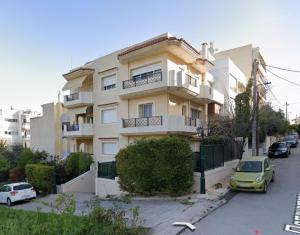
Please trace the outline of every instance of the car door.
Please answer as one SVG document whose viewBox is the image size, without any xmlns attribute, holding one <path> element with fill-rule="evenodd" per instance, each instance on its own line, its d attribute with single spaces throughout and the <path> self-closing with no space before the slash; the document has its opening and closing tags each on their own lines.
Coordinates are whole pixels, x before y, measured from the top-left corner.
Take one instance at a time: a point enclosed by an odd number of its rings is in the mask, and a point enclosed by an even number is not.
<svg viewBox="0 0 300 235">
<path fill-rule="evenodd" d="M 272 173 L 269 167 L 269 163 L 267 159 L 265 159 L 264 162 L 264 172 L 265 178 L 268 184 L 269 182 L 270 184 Z M 270 170 L 267 170 L 268 169 Z"/>
<path fill-rule="evenodd" d="M 5 186 L 2 186 L 0 189 L 0 203 L 4 203 L 3 198 L 4 198 L 4 194 Z"/>
</svg>

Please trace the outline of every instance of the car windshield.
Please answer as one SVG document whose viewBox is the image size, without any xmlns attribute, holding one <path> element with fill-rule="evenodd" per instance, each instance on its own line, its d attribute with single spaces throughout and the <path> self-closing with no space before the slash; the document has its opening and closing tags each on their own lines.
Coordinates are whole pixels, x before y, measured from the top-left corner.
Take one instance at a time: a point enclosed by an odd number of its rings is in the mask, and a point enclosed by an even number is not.
<svg viewBox="0 0 300 235">
<path fill-rule="evenodd" d="M 296 139 L 295 138 L 291 136 L 287 136 L 289 137 L 285 137 L 284 140 L 284 141 L 288 141 Z"/>
<path fill-rule="evenodd" d="M 285 148 L 286 147 L 285 143 L 276 143 L 272 144 L 271 148 Z"/>
<path fill-rule="evenodd" d="M 262 162 L 260 161 L 240 161 L 236 169 L 237 172 L 261 172 L 262 170 Z"/>
</svg>

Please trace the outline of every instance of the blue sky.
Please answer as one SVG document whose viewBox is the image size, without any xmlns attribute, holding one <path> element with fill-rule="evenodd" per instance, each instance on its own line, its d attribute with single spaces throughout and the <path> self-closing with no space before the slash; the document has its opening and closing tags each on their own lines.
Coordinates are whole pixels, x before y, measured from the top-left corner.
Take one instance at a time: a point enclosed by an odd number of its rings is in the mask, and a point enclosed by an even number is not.
<svg viewBox="0 0 300 235">
<path fill-rule="evenodd" d="M 247 1 L 241 0 L 205 1 L 199 0 L 173 1 L 161 0 L 141 1 L 133 0 L 105 1 L 77 0 L 69 1 L 55 0 L 49 1 L 27 0 L 1 0 L 0 8 L 0 107 L 12 105 L 17 108 L 31 108 L 38 109 L 41 104 L 57 100 L 57 91 L 65 84 L 61 74 L 66 73 L 71 67 L 75 67 L 98 57 L 165 32 L 169 32 L 176 36 L 184 38 L 198 49 L 203 41 L 214 41 L 217 48 L 223 50 L 250 43 L 255 46 L 259 46 L 268 64 L 291 68 L 300 70 L 300 32 L 299 28 L 300 18 L 297 12 L 300 6 L 300 2 L 291 0 L 252 0 Z M 269 75 L 268 79 L 272 82 L 272 90 L 282 104 L 286 101 L 292 103 L 300 102 L 300 87 L 293 86 Z M 300 74 L 295 74 L 273 70 L 277 73 L 292 81 L 300 83 Z M 300 104 L 289 106 L 290 118 L 300 114 Z M 278 102 L 274 102 L 274 107 L 279 108 Z"/>
</svg>

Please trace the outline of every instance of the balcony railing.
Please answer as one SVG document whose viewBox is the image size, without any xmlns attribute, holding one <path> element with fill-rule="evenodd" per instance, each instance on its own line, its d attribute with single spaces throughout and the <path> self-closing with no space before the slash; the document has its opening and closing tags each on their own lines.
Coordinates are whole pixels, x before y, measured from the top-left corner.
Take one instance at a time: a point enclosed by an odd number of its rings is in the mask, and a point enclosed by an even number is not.
<svg viewBox="0 0 300 235">
<path fill-rule="evenodd" d="M 196 127 L 197 123 L 197 119 L 188 117 L 185 117 L 185 125 L 188 126 L 192 126 Z"/>
<path fill-rule="evenodd" d="M 195 87 L 197 87 L 197 79 L 187 74 L 185 74 L 186 80 L 187 81 L 189 85 L 191 85 Z"/>
<path fill-rule="evenodd" d="M 148 84 L 157 82 L 162 81 L 162 72 L 160 71 L 158 72 L 146 73 L 135 76 L 134 75 L 134 79 L 130 79 L 130 80 L 123 81 L 123 89 L 131 88 L 133 87 L 142 86 Z"/>
<path fill-rule="evenodd" d="M 65 99 L 68 103 L 68 101 L 71 101 L 79 99 L 79 93 L 72 93 L 74 94 L 67 95 L 66 94 Z"/>
<path fill-rule="evenodd" d="M 163 117 L 161 116 L 153 116 L 153 117 L 135 118 L 127 119 L 123 119 L 123 128 L 131 127 L 135 127 L 152 126 L 158 126 L 163 125 Z"/>
<path fill-rule="evenodd" d="M 75 124 L 67 126 L 67 130 L 68 132 L 73 131 L 79 131 L 79 124 Z"/>
</svg>

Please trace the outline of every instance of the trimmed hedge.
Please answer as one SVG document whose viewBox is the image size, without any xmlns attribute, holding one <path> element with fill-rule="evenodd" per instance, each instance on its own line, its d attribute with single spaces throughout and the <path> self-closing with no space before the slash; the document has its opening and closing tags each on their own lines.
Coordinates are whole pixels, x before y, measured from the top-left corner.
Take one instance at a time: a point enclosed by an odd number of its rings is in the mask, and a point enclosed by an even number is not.
<svg viewBox="0 0 300 235">
<path fill-rule="evenodd" d="M 37 192 L 42 191 L 42 193 L 51 193 L 55 185 L 55 169 L 53 166 L 38 164 L 27 164 L 26 167 L 26 171 L 27 181 L 32 184 L 37 191 Z"/>
<path fill-rule="evenodd" d="M 80 152 L 75 152 L 77 153 L 71 153 L 67 158 L 65 161 L 65 166 L 67 174 L 72 178 L 70 179 L 72 179 L 84 173 L 90 169 L 90 165 L 93 163 L 93 159 L 91 155 L 92 154 Z"/>
<path fill-rule="evenodd" d="M 117 170 L 119 177 L 121 187 L 125 190 L 133 193 L 146 194 L 151 194 L 154 192 L 163 192 L 172 195 L 180 195 L 191 190 L 193 183 L 193 153 L 187 140 L 174 136 L 169 136 L 156 139 L 142 139 L 124 149 L 120 150 L 116 157 L 117 166 Z"/>
<path fill-rule="evenodd" d="M 15 168 L 14 168 L 10 170 L 9 171 L 9 178 L 10 182 L 17 182 L 24 181 L 25 179 L 25 170 L 23 168 L 17 167 Z"/>
</svg>

